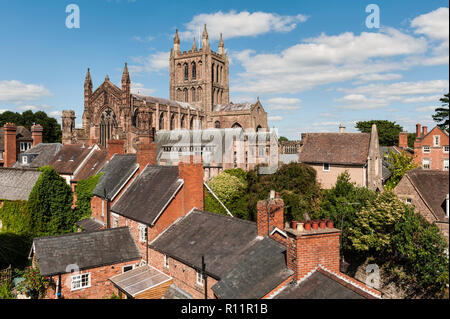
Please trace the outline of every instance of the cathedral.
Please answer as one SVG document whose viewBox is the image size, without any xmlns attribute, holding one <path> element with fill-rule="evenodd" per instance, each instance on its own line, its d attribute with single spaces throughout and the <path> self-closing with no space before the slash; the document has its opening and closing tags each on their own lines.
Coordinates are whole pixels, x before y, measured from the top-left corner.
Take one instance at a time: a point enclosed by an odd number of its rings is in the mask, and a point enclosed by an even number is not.
<svg viewBox="0 0 450 319">
<path fill-rule="evenodd" d="M 96 143 L 107 147 L 108 139 L 117 139 L 124 140 L 126 152 L 135 153 L 139 134 L 152 134 L 164 130 L 196 130 L 208 128 L 237 128 L 258 130 L 263 129 L 268 129 L 266 113 L 258 98 L 255 103 L 234 103 L 229 101 L 229 65 L 228 56 L 224 49 L 224 43 L 221 34 L 217 52 L 213 51 L 210 46 L 207 29 L 205 24 L 202 37 L 202 47 L 198 49 L 194 38 L 191 50 L 181 52 L 180 47 L 180 41 L 177 30 L 174 39 L 174 43 L 170 53 L 170 99 L 162 98 L 131 93 L 131 81 L 126 62 L 124 68 L 120 88 L 110 81 L 107 75 L 103 83 L 94 91 L 89 68 L 87 72 L 84 85 L 84 109 L 81 129 L 75 128 L 75 112 L 71 110 L 62 111 L 63 144 L 83 143 L 90 145 Z"/>
</svg>

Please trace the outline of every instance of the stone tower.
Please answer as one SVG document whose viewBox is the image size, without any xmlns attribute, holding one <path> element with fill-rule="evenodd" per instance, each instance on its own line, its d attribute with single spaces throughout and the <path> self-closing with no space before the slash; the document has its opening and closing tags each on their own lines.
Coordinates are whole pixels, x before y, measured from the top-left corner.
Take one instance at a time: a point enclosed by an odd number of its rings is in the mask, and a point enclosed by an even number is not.
<svg viewBox="0 0 450 319">
<path fill-rule="evenodd" d="M 62 113 L 62 144 L 72 144 L 77 142 L 73 141 L 75 129 L 75 112 L 72 110 L 63 110 Z"/>
<path fill-rule="evenodd" d="M 213 51 L 210 46 L 208 33 L 205 24 L 202 37 L 202 45 L 199 50 L 194 40 L 191 50 L 181 52 L 180 47 L 180 40 L 177 30 L 174 39 L 174 45 L 170 55 L 170 99 L 182 102 L 186 102 L 200 107 L 205 113 L 209 114 L 212 110 L 214 104 L 229 104 L 229 65 L 228 56 L 224 49 L 224 43 L 221 34 L 217 53 Z"/>
</svg>

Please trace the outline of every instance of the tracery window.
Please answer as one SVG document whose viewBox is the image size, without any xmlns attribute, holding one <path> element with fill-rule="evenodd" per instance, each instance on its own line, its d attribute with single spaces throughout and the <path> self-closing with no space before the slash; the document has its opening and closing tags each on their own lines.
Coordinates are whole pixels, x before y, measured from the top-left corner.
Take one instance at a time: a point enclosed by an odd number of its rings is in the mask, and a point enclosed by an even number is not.
<svg viewBox="0 0 450 319">
<path fill-rule="evenodd" d="M 108 140 L 112 138 L 114 132 L 117 127 L 117 125 L 116 116 L 114 112 L 111 108 L 107 107 L 103 112 L 101 115 L 100 120 L 100 144 L 106 147 L 107 145 Z"/>
</svg>

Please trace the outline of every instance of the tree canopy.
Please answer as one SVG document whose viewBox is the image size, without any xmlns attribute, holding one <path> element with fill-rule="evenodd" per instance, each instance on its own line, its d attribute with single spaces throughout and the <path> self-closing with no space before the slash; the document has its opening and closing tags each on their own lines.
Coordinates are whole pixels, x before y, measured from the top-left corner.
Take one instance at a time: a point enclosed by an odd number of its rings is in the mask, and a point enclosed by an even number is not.
<svg viewBox="0 0 450 319">
<path fill-rule="evenodd" d="M 33 124 L 39 124 L 43 126 L 43 143 L 50 143 L 61 142 L 61 138 L 62 134 L 61 127 L 55 118 L 49 117 L 46 113 L 42 111 L 38 111 L 34 113 L 30 109 L 21 114 L 16 112 L 6 111 L 0 114 L 0 124 L 3 128 L 4 123 L 11 122 L 18 126 L 23 126 L 30 130 Z"/>
<path fill-rule="evenodd" d="M 385 120 L 373 120 L 369 121 L 361 121 L 357 122 L 355 127 L 362 133 L 370 133 L 372 125 L 376 123 L 378 133 L 379 141 L 380 146 L 391 146 L 398 145 L 399 133 L 403 131 L 403 127 L 396 123 L 395 121 L 393 122 Z"/>
<path fill-rule="evenodd" d="M 75 193 L 77 198 L 76 203 L 75 214 L 81 219 L 90 217 L 92 213 L 91 208 L 91 200 L 93 196 L 93 192 L 102 174 L 101 172 L 98 174 L 90 177 L 84 180 L 78 181 Z"/>
<path fill-rule="evenodd" d="M 392 173 L 391 178 L 386 182 L 385 189 L 393 189 L 400 181 L 403 177 L 406 171 L 414 169 L 418 167 L 414 162 L 414 158 L 412 156 L 408 156 L 405 150 L 399 153 L 392 151 L 388 155 L 387 161 L 392 165 L 389 169 Z"/>
<path fill-rule="evenodd" d="M 442 106 L 435 109 L 435 113 L 432 117 L 434 121 L 438 123 L 438 127 L 449 132 L 449 101 L 450 93 L 446 93 L 440 100 L 442 102 Z"/>
</svg>

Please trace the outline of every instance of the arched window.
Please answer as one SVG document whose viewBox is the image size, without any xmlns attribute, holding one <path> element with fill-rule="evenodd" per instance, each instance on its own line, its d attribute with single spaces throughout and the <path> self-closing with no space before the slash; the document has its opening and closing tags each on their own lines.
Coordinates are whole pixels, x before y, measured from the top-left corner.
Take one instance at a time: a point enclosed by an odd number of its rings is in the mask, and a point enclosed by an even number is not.
<svg viewBox="0 0 450 319">
<path fill-rule="evenodd" d="M 180 126 L 182 130 L 183 129 L 185 128 L 185 115 L 182 115 L 181 120 Z"/>
<path fill-rule="evenodd" d="M 134 127 L 138 127 L 138 110 L 136 109 L 133 115 L 132 120 L 132 124 Z"/>
<path fill-rule="evenodd" d="M 106 147 L 107 145 L 108 140 L 112 138 L 113 137 L 113 133 L 117 126 L 116 118 L 115 114 L 111 108 L 107 107 L 103 112 L 101 115 L 100 122 L 100 144 Z"/>
<path fill-rule="evenodd" d="M 162 111 L 159 117 L 159 128 L 160 130 L 164 130 L 164 114 Z"/>
<path fill-rule="evenodd" d="M 184 79 L 186 82 L 189 78 L 189 71 L 188 64 L 185 64 L 184 73 Z"/>
<path fill-rule="evenodd" d="M 216 65 L 212 64 L 212 72 L 211 70 L 212 74 L 211 73 L 212 76 L 212 81 L 214 81 L 214 72 L 215 66 Z"/>
<path fill-rule="evenodd" d="M 258 125 L 256 129 L 256 130 L 258 133 L 261 129 L 262 131 L 262 126 L 260 125 Z"/>
<path fill-rule="evenodd" d="M 221 124 L 220 121 L 215 121 L 215 128 L 221 128 Z"/>
<path fill-rule="evenodd" d="M 216 82 L 219 82 L 219 65 L 217 65 L 216 70 Z"/>
<path fill-rule="evenodd" d="M 189 128 L 191 130 L 195 129 L 194 128 L 194 116 L 191 116 Z"/>
<path fill-rule="evenodd" d="M 184 90 L 184 101 L 187 102 L 189 101 L 188 90 L 186 87 Z"/>
<path fill-rule="evenodd" d="M 242 126 L 237 122 L 235 122 L 232 126 L 232 128 L 242 128 Z"/>
<path fill-rule="evenodd" d="M 192 79 L 196 79 L 197 74 L 195 73 L 197 73 L 196 70 L 196 64 L 194 61 L 192 64 Z"/>
<path fill-rule="evenodd" d="M 195 88 L 191 88 L 191 101 L 193 102 L 197 101 L 196 91 Z"/>
<path fill-rule="evenodd" d="M 170 130 L 174 130 L 175 128 L 175 113 L 173 113 L 170 119 Z"/>
</svg>

